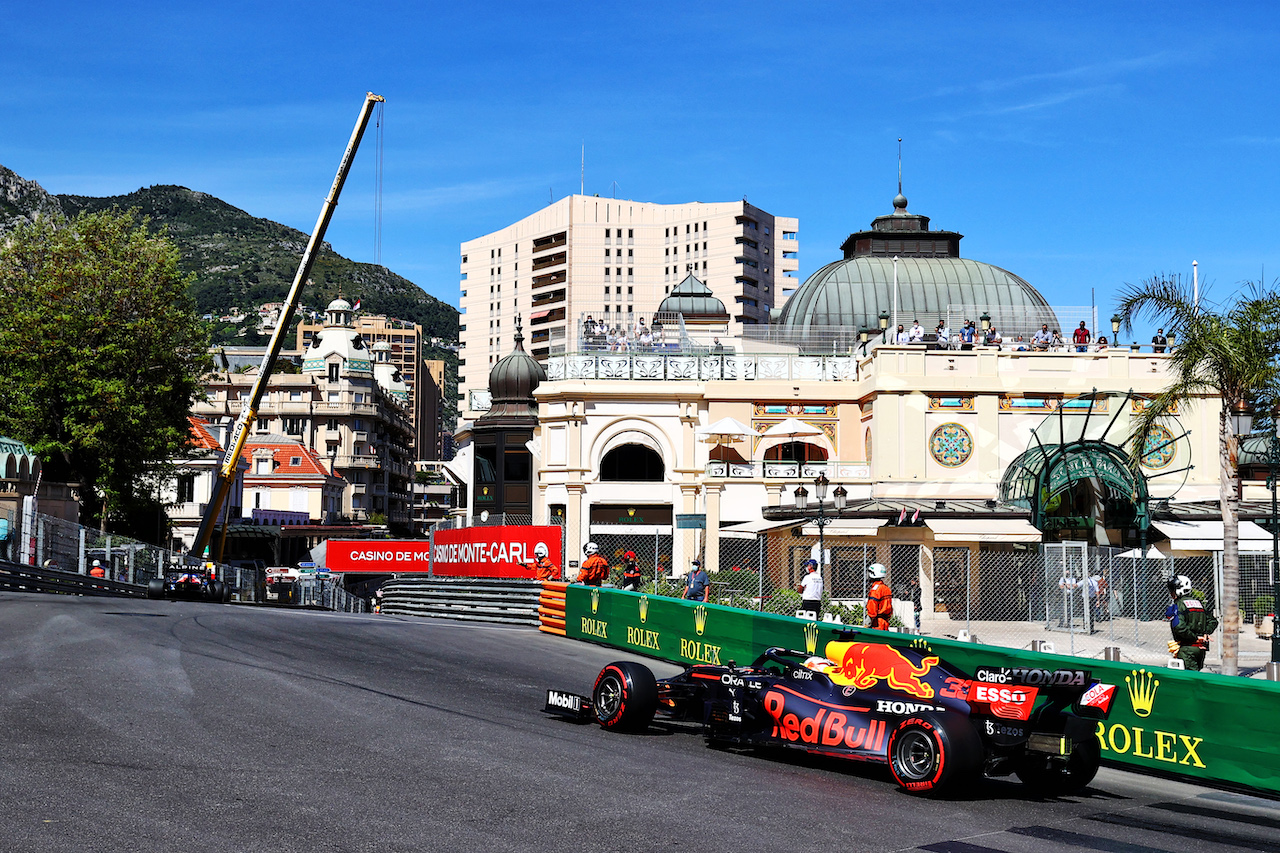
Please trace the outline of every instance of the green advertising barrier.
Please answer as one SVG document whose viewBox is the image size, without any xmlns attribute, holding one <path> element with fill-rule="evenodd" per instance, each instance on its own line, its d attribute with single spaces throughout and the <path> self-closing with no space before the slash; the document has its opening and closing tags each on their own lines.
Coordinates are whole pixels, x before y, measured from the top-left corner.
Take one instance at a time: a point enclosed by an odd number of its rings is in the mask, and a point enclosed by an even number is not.
<svg viewBox="0 0 1280 853">
<path fill-rule="evenodd" d="M 1103 760 L 1142 769 L 1272 793 L 1280 792 L 1280 684 L 1263 681 L 970 644 L 957 641 L 861 629 L 869 637 L 896 647 L 924 643 L 955 668 L 972 673 L 976 667 L 1088 668 L 1098 680 L 1118 686 L 1108 721 L 1097 725 Z M 570 585 L 566 595 L 566 636 L 599 643 L 680 664 L 749 664 L 766 648 L 774 646 L 820 654 L 845 626 L 640 593 Z"/>
</svg>

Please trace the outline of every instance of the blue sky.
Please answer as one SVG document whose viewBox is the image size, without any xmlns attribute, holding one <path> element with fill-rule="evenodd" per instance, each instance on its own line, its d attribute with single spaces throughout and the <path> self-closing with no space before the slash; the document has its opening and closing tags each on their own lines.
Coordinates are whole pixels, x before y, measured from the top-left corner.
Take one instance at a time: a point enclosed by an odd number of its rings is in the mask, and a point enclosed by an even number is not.
<svg viewBox="0 0 1280 853">
<path fill-rule="evenodd" d="M 586 192 L 665 203 L 747 199 L 769 212 L 800 217 L 801 276 L 838 257 L 842 238 L 892 209 L 898 136 L 904 137 L 904 189 L 913 210 L 965 235 L 963 255 L 1008 268 L 1035 284 L 1054 305 L 1088 305 L 1091 287 L 1108 315 L 1120 286 L 1162 271 L 1188 274 L 1195 258 L 1213 297 L 1226 298 L 1245 280 L 1280 276 L 1280 92 L 1276 46 L 1280 8 L 1270 4 L 956 3 L 492 3 L 65 3 L 9 4 L 0 63 L 0 163 L 56 193 L 113 195 L 154 184 L 178 184 L 212 194 L 248 211 L 310 232 L 367 89 L 385 95 L 382 263 L 456 305 L 458 245 L 579 189 L 579 149 L 586 144 Z M 374 260 L 374 145 L 368 136 L 327 237 L 339 252 L 357 260 Z"/>
</svg>

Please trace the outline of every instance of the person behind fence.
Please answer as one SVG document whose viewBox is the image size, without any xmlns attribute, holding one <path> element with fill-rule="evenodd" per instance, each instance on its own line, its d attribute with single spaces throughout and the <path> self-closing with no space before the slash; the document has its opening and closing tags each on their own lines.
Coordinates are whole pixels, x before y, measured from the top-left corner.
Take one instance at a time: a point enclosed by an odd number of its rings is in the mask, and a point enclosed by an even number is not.
<svg viewBox="0 0 1280 853">
<path fill-rule="evenodd" d="M 816 560 L 811 558 L 805 562 L 806 573 L 803 577 L 798 588 L 801 594 L 801 610 L 813 612 L 815 616 L 820 612 L 823 589 L 823 582 L 821 574 L 818 570 L 818 564 Z"/>
<path fill-rule="evenodd" d="M 549 558 L 549 550 L 547 545 L 541 541 L 535 545 L 534 552 L 535 557 L 534 566 L 537 579 L 541 581 L 557 581 L 561 579 L 559 570 Z"/>
<path fill-rule="evenodd" d="M 106 571 L 99 560 L 95 559 L 93 562 L 88 574 L 92 577 L 99 578 L 106 578 Z"/>
<path fill-rule="evenodd" d="M 1169 653 L 1182 661 L 1186 669 L 1200 671 L 1203 666 L 1211 634 L 1218 628 L 1218 620 L 1213 616 L 1212 611 L 1193 593 L 1191 580 L 1182 574 L 1169 578 L 1167 583 L 1173 602 L 1165 613 L 1171 620 L 1172 640 L 1169 644 Z"/>
<path fill-rule="evenodd" d="M 584 553 L 586 557 L 574 582 L 591 586 L 600 586 L 608 579 L 609 567 L 604 557 L 600 555 L 596 542 L 588 542 L 584 547 Z"/>
<path fill-rule="evenodd" d="M 866 606 L 869 628 L 888 631 L 893 613 L 892 592 L 886 580 L 887 570 L 882 564 L 876 563 L 870 566 L 868 570 L 868 576 L 872 581 L 872 585 L 868 591 L 868 597 Z"/>
<path fill-rule="evenodd" d="M 622 578 L 622 590 L 639 591 L 642 580 L 641 571 L 639 567 L 637 556 L 634 551 L 627 551 L 624 555 L 624 562 Z"/>
<path fill-rule="evenodd" d="M 703 568 L 700 560 L 694 559 L 691 564 L 692 568 L 685 577 L 685 588 L 684 595 L 685 599 L 705 602 L 709 600 L 709 576 Z"/>
<path fill-rule="evenodd" d="M 908 590 L 913 607 L 914 619 L 914 628 L 918 629 L 922 628 L 922 588 L 918 577 L 913 576 L 910 581 Z"/>
</svg>

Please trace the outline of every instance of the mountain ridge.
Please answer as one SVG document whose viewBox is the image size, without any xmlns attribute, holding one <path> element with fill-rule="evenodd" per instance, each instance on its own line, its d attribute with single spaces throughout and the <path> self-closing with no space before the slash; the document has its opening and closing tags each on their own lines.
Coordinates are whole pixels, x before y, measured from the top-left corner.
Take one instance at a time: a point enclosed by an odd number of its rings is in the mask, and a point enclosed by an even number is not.
<svg viewBox="0 0 1280 853">
<path fill-rule="evenodd" d="M 310 235 L 268 219 L 256 217 L 212 195 L 174 185 L 152 185 L 124 195 L 103 197 L 49 194 L 38 184 L 0 165 L 0 237 L 23 221 L 32 221 L 36 216 L 61 214 L 71 218 L 82 211 L 93 212 L 114 208 L 133 209 L 150 219 L 152 228 L 163 229 L 181 251 L 183 271 L 195 276 L 190 289 L 200 314 L 227 315 L 233 307 L 254 316 L 259 304 L 284 301 Z M 361 298 L 363 310 L 421 324 L 425 337 L 452 344 L 458 340 L 459 310 L 427 294 L 420 286 L 382 266 L 353 261 L 336 253 L 328 243 L 322 244 L 302 299 L 307 305 L 322 307 L 340 294 L 350 299 Z"/>
</svg>

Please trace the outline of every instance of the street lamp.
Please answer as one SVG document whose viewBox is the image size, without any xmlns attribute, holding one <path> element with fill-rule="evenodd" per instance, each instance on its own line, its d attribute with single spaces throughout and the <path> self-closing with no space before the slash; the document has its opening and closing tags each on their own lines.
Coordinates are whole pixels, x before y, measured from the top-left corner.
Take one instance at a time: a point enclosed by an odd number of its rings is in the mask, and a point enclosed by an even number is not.
<svg viewBox="0 0 1280 853">
<path fill-rule="evenodd" d="M 882 337 L 882 343 L 884 343 L 886 339 L 887 328 L 888 328 L 890 316 L 888 311 L 881 311 L 878 316 L 879 326 Z"/>
<path fill-rule="evenodd" d="M 1111 321 L 1111 325 L 1113 333 L 1112 340 L 1113 345 L 1118 346 L 1118 335 L 1122 322 L 1122 318 L 1117 314 L 1113 314 Z"/>
<path fill-rule="evenodd" d="M 1168 347 L 1168 351 L 1171 353 L 1176 343 L 1176 332 L 1170 331 L 1166 336 Z"/>
<path fill-rule="evenodd" d="M 859 331 L 859 339 L 862 346 L 862 355 L 865 356 L 869 337 L 869 331 L 864 328 Z"/>
<path fill-rule="evenodd" d="M 984 311 L 982 315 L 980 315 L 980 320 L 981 328 L 984 334 L 990 330 L 992 317 L 988 312 Z"/>
</svg>

